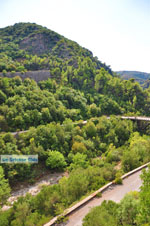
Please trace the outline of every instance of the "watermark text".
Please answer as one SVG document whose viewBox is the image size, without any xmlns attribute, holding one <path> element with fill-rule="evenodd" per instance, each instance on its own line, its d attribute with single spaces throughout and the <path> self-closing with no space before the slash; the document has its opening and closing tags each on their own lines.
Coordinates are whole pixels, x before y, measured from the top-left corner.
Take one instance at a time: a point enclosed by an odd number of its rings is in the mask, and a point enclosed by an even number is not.
<svg viewBox="0 0 150 226">
<path fill-rule="evenodd" d="M 0 163 L 10 163 L 8 164 L 12 163 L 16 163 L 14 164 L 18 163 L 20 164 L 24 163 L 22 164 L 29 163 L 33 163 L 31 164 L 36 163 L 38 163 L 38 155 L 0 155 Z"/>
</svg>

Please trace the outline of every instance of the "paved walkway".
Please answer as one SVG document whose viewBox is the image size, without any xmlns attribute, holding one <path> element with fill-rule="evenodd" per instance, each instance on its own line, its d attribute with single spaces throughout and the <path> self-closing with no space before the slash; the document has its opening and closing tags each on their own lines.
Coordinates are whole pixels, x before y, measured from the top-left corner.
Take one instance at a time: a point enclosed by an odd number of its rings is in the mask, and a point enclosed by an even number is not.
<svg viewBox="0 0 150 226">
<path fill-rule="evenodd" d="M 85 205 L 86 206 L 81 207 L 70 215 L 69 218 L 69 222 L 68 220 L 67 226 L 81 226 L 82 224 L 82 220 L 86 214 L 90 211 L 91 208 L 99 205 L 105 200 L 112 200 L 116 202 L 120 202 L 120 201 L 125 195 L 127 193 L 134 190 L 139 191 L 142 182 L 140 178 L 141 171 L 138 171 L 138 172 L 130 176 L 123 181 L 123 185 L 117 185 L 109 187 L 105 192 L 104 191 L 101 198 L 95 198 Z"/>
</svg>

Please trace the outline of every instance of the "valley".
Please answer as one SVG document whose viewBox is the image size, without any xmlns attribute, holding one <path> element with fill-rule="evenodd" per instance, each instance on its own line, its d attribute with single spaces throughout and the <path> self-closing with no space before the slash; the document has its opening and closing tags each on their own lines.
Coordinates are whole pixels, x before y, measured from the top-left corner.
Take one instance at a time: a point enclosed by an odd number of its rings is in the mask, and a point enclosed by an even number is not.
<svg viewBox="0 0 150 226">
<path fill-rule="evenodd" d="M 33 225 L 40 226 L 45 224 L 85 197 L 112 181 L 116 184 L 116 188 L 121 188 L 122 175 L 135 169 L 150 161 L 150 92 L 148 88 L 144 88 L 133 79 L 123 80 L 104 63 L 103 63 L 89 50 L 53 31 L 34 23 L 17 23 L 17 24 L 0 29 L 0 155 L 28 155 L 38 155 L 38 163 L 0 163 L 0 226 L 29 226 Z M 147 174 L 142 173 L 143 186 L 141 192 L 137 193 L 130 198 L 137 211 L 133 215 L 137 226 L 144 222 L 149 223 L 149 219 L 142 220 L 148 208 L 141 197 L 148 197 L 144 187 L 148 180 Z M 103 222 L 106 214 L 110 220 L 109 225 L 121 226 L 131 222 L 123 223 L 124 215 L 118 215 L 121 208 L 127 208 L 126 203 L 121 207 L 115 203 L 108 204 L 104 202 L 99 208 L 104 215 L 98 214 Z M 112 200 L 120 201 L 126 193 L 132 189 L 127 189 L 116 192 L 121 195 L 118 200 L 112 198 L 113 193 L 108 197 Z M 138 174 L 133 178 L 138 180 L 136 191 L 142 183 Z M 26 185 L 16 191 L 12 190 L 22 184 Z M 132 185 L 132 179 L 127 178 L 127 185 Z M 110 209 L 111 204 L 115 214 L 113 219 Z M 76 219 L 69 225 L 75 225 Z M 84 226 L 88 224 L 85 219 Z M 11 208 L 7 207 L 11 202 Z M 41 189 L 41 184 L 45 185 Z"/>
</svg>

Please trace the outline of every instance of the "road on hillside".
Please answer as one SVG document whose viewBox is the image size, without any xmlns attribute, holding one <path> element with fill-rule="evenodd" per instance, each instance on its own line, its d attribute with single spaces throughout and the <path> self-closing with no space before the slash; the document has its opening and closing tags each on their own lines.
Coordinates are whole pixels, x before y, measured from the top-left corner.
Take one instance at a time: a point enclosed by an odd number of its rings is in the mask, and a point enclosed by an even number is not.
<svg viewBox="0 0 150 226">
<path fill-rule="evenodd" d="M 115 116 L 118 117 L 122 119 L 132 120 L 139 121 L 150 121 L 150 117 L 140 116 Z M 25 130 L 23 131 L 13 132 L 9 132 L 13 135 L 16 136 L 22 133 L 25 133 L 29 131 L 30 130 Z M 83 125 L 87 123 L 89 121 L 86 120 L 82 122 Z M 106 116 L 108 120 L 109 118 L 110 120 L 110 116 Z M 75 122 L 72 124 L 79 124 L 81 123 L 77 123 Z M 6 132 L 0 132 L 3 134 L 4 133 L 8 133 Z M 94 119 L 91 121 L 96 121 Z M 60 125 L 63 126 L 63 125 L 64 124 Z"/>
<path fill-rule="evenodd" d="M 123 180 L 123 184 L 121 185 L 114 185 L 110 187 L 104 192 L 102 193 L 102 197 L 100 198 L 95 198 L 90 201 L 85 205 L 81 207 L 75 211 L 69 216 L 69 220 L 66 225 L 69 226 L 80 226 L 82 225 L 82 221 L 85 215 L 89 212 L 91 208 L 99 205 L 105 200 L 112 200 L 116 202 L 120 202 L 121 200 L 125 195 L 127 193 L 131 191 L 139 191 L 142 184 L 142 182 L 140 178 L 141 171 L 138 171 L 138 172 L 134 174 Z"/>
</svg>

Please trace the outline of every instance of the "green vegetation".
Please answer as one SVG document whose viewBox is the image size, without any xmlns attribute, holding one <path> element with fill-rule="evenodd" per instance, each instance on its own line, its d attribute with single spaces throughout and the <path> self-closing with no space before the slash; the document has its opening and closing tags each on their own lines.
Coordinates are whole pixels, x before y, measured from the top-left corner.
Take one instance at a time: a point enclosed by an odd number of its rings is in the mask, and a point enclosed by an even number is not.
<svg viewBox="0 0 150 226">
<path fill-rule="evenodd" d="M 113 181 L 120 184 L 122 174 L 150 161 L 150 145 L 149 130 L 146 124 L 144 131 L 138 131 L 138 124 L 129 120 L 124 120 L 114 115 L 150 115 L 150 94 L 149 89 L 143 90 L 140 85 L 132 80 L 123 81 L 114 74 L 109 67 L 102 63 L 88 50 L 54 32 L 35 24 L 25 23 L 20 23 L 0 30 L 0 70 L 3 74 L 0 78 L 0 154 L 32 155 L 36 154 L 39 158 L 39 164 L 0 164 L 0 207 L 5 204 L 9 195 L 11 186 L 20 181 L 33 182 L 39 175 L 42 170 L 59 171 L 66 171 L 68 176 L 61 179 L 58 184 L 51 186 L 44 186 L 39 194 L 34 197 L 27 195 L 18 199 L 8 211 L 0 212 L 0 226 L 21 226 L 42 225 L 54 216 L 61 214 L 63 210 L 79 200 L 84 196 L 101 187 L 109 181 Z M 116 225 L 117 220 L 123 224 L 133 225 L 135 212 L 131 211 L 129 220 L 125 215 L 124 209 L 135 207 L 140 198 L 129 196 L 119 206 L 113 202 L 105 203 L 100 207 L 102 213 L 99 217 L 99 207 L 96 211 L 97 222 L 101 222 L 105 225 Z M 45 69 L 50 70 L 51 77 L 47 80 L 37 83 L 33 80 L 28 78 L 22 80 L 19 76 L 15 76 L 16 71 L 23 73 L 28 70 L 40 70 Z M 142 205 L 140 211 L 149 211 L 148 206 Z M 139 215 L 138 222 L 144 222 L 143 215 Z M 27 130 L 23 133 L 13 134 L 12 132 Z M 12 78 L 7 78 L 7 72 L 13 74 Z M 109 119 L 103 115 L 110 115 Z M 90 225 L 90 216 L 88 223 Z"/>
<path fill-rule="evenodd" d="M 150 225 L 150 219 L 149 215 L 150 207 L 150 167 L 148 171 L 144 170 L 142 176 L 141 176 L 143 183 L 142 187 L 140 192 L 132 192 L 126 195 L 120 203 L 118 204 L 112 201 L 108 201 L 108 202 L 104 201 L 100 206 L 94 208 L 88 213 L 84 219 L 84 221 L 83 226 L 103 226 L 107 225 L 122 226 L 130 226 L 128 225 L 143 226 Z"/>
<path fill-rule="evenodd" d="M 2 154 L 6 152 L 13 154 L 39 154 L 39 164 L 42 164 L 42 167 L 49 167 L 56 170 L 62 169 L 67 166 L 69 177 L 63 177 L 57 185 L 49 186 L 44 186 L 40 193 L 34 197 L 28 195 L 24 198 L 20 198 L 7 213 L 5 212 L 1 212 L 0 217 L 9 222 L 7 225 L 17 225 L 19 221 L 19 225 L 28 225 L 28 221 L 33 224 L 35 224 L 39 218 L 38 225 L 41 225 L 49 219 L 59 214 L 65 209 L 80 199 L 87 194 L 99 188 L 107 183 L 107 182 L 115 180 L 117 184 L 120 183 L 120 176 L 124 173 L 150 160 L 150 156 L 149 152 L 150 148 L 150 141 L 149 136 L 144 135 L 142 136 L 136 132 L 132 122 L 127 120 L 123 121 L 120 118 L 112 117 L 108 119 L 104 116 L 97 119 L 94 123 L 91 120 L 84 125 L 80 123 L 77 124 L 70 122 L 70 120 L 64 122 L 62 126 L 60 124 L 52 123 L 45 125 L 38 126 L 37 128 L 32 128 L 27 132 L 19 135 L 17 139 L 9 133 L 2 135 L 0 142 L 2 146 L 1 150 Z M 6 176 L 9 180 L 10 184 L 15 183 L 15 181 L 28 179 L 29 180 L 35 177 L 36 173 L 36 165 L 20 164 L 2 164 Z M 23 207 L 26 210 L 23 222 L 21 213 Z M 132 156 L 132 159 L 127 157 L 130 152 Z M 120 169 L 115 168 L 122 162 Z M 110 222 L 115 222 L 111 215 Z M 121 131 L 122 132 L 118 133 L 118 125 Z M 136 161 L 131 161 L 136 157 Z M 142 150 L 140 147 L 141 143 Z"/>
<path fill-rule="evenodd" d="M 123 121 L 119 118 L 111 117 L 111 119 L 107 119 L 104 115 L 103 117 L 97 118 L 96 122 L 89 121 L 87 124 L 79 126 L 79 124 L 74 123 L 67 119 L 62 125 L 53 122 L 49 124 L 45 125 L 41 125 L 36 128 L 31 128 L 28 132 L 20 134 L 16 138 L 10 133 L 2 134 L 0 137 L 0 154 L 38 154 L 39 158 L 39 165 L 40 163 L 53 169 L 61 169 L 65 167 L 67 162 L 68 167 L 69 172 L 70 171 L 76 168 L 81 167 L 85 168 L 90 164 L 90 159 L 95 158 L 98 156 L 102 156 L 102 154 L 106 154 L 106 160 L 108 163 L 119 162 L 121 158 L 125 159 L 123 154 L 124 147 L 133 133 L 133 123 L 130 121 Z M 3 169 L 4 167 L 5 174 L 12 184 L 15 180 L 19 180 L 28 179 L 34 177 L 34 170 L 36 174 L 36 165 L 16 164 L 2 164 Z M 149 140 L 145 140 L 148 138 L 143 138 L 145 147 L 143 146 L 143 158 L 138 160 L 140 161 L 137 164 L 148 161 L 146 153 L 147 148 L 149 148 Z M 100 160 L 98 162 L 92 164 L 102 164 Z M 140 135 L 137 135 L 137 139 L 140 139 Z M 128 150 L 126 147 L 126 153 Z M 145 159 L 144 157 L 145 152 Z"/>
<path fill-rule="evenodd" d="M 108 201 L 108 204 L 105 200 L 100 207 L 96 207 L 92 209 L 88 215 L 86 215 L 85 219 L 84 217 L 84 221 L 83 225 L 86 226 L 107 226 L 109 225 L 116 226 L 117 224 L 116 218 L 114 216 L 116 212 L 118 205 L 116 204 L 112 201 Z"/>
<path fill-rule="evenodd" d="M 66 167 L 67 164 L 66 164 L 64 156 L 60 152 L 56 151 L 49 151 L 47 160 L 46 161 L 46 166 L 51 169 L 58 169 L 60 170 Z"/>
<path fill-rule="evenodd" d="M 47 81 L 42 81 L 38 84 L 34 81 L 27 78 L 23 81 L 17 76 L 13 78 L 0 78 L 0 131 L 7 131 L 26 130 L 32 126 L 36 127 L 39 125 L 44 124 L 44 125 L 53 121 L 62 123 L 67 117 L 74 121 L 104 115 L 132 114 L 149 115 L 150 113 L 150 95 L 148 90 L 143 91 L 141 87 L 137 83 L 133 83 L 130 81 L 122 81 L 118 78 L 114 77 L 109 74 L 104 69 L 100 69 L 98 75 L 102 76 L 102 78 L 107 77 L 104 84 L 100 77 L 95 79 L 95 87 L 91 88 L 91 92 L 87 92 L 87 85 L 83 91 L 81 86 L 81 91 L 74 89 L 68 85 L 57 84 L 55 80 L 48 79 Z M 75 82 L 73 86 L 77 86 Z"/>
<path fill-rule="evenodd" d="M 13 72 L 17 71 L 22 72 L 29 70 L 50 69 L 52 76 L 58 76 L 59 78 L 61 72 L 70 72 L 72 66 L 77 68 L 78 64 L 85 58 L 91 63 L 93 63 L 94 67 L 98 69 L 102 66 L 110 72 L 111 72 L 110 68 L 98 61 L 96 57 L 94 58 L 91 52 L 88 50 L 79 46 L 78 44 L 58 34 L 57 33 L 39 25 L 32 23 L 19 23 L 12 26 L 0 29 L 0 71 L 4 73 L 4 74 L 8 71 Z M 87 69 L 88 71 L 88 65 L 86 65 Z"/>
<path fill-rule="evenodd" d="M 8 181 L 4 178 L 4 174 L 3 169 L 0 165 L 0 205 L 3 205 L 6 201 L 10 194 L 10 189 L 8 183 Z"/>
</svg>

